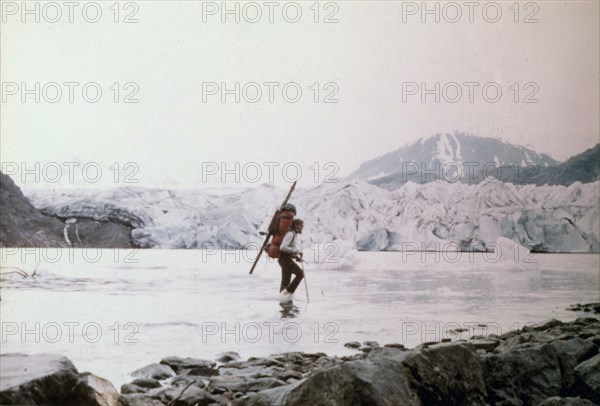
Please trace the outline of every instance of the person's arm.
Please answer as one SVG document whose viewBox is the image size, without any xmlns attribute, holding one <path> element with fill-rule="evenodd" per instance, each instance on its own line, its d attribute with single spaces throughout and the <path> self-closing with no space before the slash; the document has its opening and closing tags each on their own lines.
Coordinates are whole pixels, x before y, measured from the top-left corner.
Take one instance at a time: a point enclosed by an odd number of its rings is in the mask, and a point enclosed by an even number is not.
<svg viewBox="0 0 600 406">
<path fill-rule="evenodd" d="M 294 239 L 294 234 L 292 231 L 288 231 L 285 235 L 280 246 L 280 248 L 281 252 L 292 256 L 297 256 L 300 252 L 293 247 L 292 243 Z"/>
</svg>

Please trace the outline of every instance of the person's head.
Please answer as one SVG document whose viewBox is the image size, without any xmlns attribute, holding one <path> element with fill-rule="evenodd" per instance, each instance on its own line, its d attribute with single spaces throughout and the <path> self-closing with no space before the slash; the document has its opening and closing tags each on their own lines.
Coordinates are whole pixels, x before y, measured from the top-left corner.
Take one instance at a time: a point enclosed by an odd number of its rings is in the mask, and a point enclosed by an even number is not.
<svg viewBox="0 0 600 406">
<path fill-rule="evenodd" d="M 298 233 L 302 233 L 303 228 L 304 224 L 303 220 L 299 219 L 294 219 L 291 227 L 294 232 Z"/>
<path fill-rule="evenodd" d="M 294 205 L 290 203 L 287 203 L 281 207 L 280 211 L 290 211 L 294 213 L 295 216 L 297 213 L 296 209 Z"/>
</svg>

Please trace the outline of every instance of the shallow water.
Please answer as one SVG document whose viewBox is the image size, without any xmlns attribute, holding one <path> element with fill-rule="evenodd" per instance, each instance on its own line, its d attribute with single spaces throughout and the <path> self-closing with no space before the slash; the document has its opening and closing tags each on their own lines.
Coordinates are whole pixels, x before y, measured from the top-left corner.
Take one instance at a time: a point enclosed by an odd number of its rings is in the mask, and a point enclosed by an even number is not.
<svg viewBox="0 0 600 406">
<path fill-rule="evenodd" d="M 209 253 L 197 250 L 21 250 L 1 249 L 3 269 L 0 309 L 2 321 L 2 353 L 60 353 L 69 357 L 80 371 L 89 371 L 109 379 L 117 386 L 129 380 L 131 371 L 171 355 L 213 359 L 222 351 L 237 351 L 244 358 L 288 351 L 317 351 L 340 355 L 353 353 L 342 345 L 349 341 L 375 340 L 382 344 L 399 342 L 411 348 L 424 341 L 465 338 L 475 334 L 501 333 L 550 318 L 571 320 L 584 314 L 565 311 L 568 304 L 599 301 L 599 255 L 573 254 L 537 254 L 528 258 L 513 258 L 495 262 L 493 255 L 458 253 L 449 254 L 353 253 L 354 265 L 340 269 L 328 269 L 328 265 L 307 265 L 307 279 L 310 298 L 308 303 L 304 283 L 299 286 L 292 303 L 280 303 L 278 293 L 280 273 L 277 263 L 262 260 L 252 276 L 248 275 L 252 254 L 227 251 Z M 31 274 L 39 261 L 35 278 L 24 278 L 5 267 L 16 266 Z"/>
</svg>

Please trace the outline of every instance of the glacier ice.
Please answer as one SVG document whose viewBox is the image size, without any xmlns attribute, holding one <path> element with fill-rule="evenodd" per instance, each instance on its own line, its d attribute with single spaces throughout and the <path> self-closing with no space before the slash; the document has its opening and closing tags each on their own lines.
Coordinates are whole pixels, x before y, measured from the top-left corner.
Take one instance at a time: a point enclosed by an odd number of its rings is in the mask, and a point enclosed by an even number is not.
<svg viewBox="0 0 600 406">
<path fill-rule="evenodd" d="M 361 250 L 400 250 L 407 249 L 438 250 L 455 250 L 471 243 L 493 244 L 504 237 L 536 252 L 600 252 L 600 218 L 599 197 L 600 181 L 584 184 L 577 182 L 567 186 L 553 186 L 515 185 L 492 180 L 475 185 L 437 182 L 418 184 L 410 182 L 392 192 L 358 180 L 345 182 L 323 184 L 310 188 L 298 189 L 291 199 L 299 211 L 297 216 L 305 220 L 304 239 L 307 245 L 333 243 Z M 126 187 L 98 192 L 86 190 L 37 190 L 27 193 L 33 204 L 45 213 L 64 218 L 92 218 L 99 221 L 118 221 L 133 227 L 132 238 L 138 246 L 161 248 L 201 248 L 209 244 L 223 248 L 256 248 L 264 239 L 259 234 L 270 215 L 286 194 L 285 190 L 267 184 L 228 194 L 212 194 L 202 190 L 173 190 Z"/>
</svg>

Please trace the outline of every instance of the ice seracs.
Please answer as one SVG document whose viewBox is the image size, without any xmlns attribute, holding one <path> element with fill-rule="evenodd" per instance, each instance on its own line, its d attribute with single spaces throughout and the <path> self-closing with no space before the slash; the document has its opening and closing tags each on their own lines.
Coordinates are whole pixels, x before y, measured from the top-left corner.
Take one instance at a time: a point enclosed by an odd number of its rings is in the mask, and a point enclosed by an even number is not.
<svg viewBox="0 0 600 406">
<path fill-rule="evenodd" d="M 600 181 L 584 184 L 577 182 L 569 186 L 551 186 L 515 185 L 494 180 L 475 185 L 441 182 L 418 184 L 410 182 L 392 192 L 358 180 L 327 184 L 296 191 L 292 200 L 299 209 L 299 217 L 305 219 L 304 244 L 348 244 L 359 250 L 401 250 L 410 247 L 431 250 L 451 250 L 494 243 L 502 236 L 536 252 L 600 252 L 600 207 Z M 135 243 L 143 247 L 172 248 L 257 248 L 262 238 L 258 233 L 269 215 L 285 195 L 285 190 L 262 184 L 256 188 L 230 194 L 214 195 L 198 190 L 171 190 L 135 188 L 121 188 L 103 192 L 95 197 L 89 192 L 65 191 L 37 191 L 29 195 L 33 204 L 44 212 L 64 218 L 87 218 L 117 221 L 133 226 L 132 237 Z"/>
</svg>

